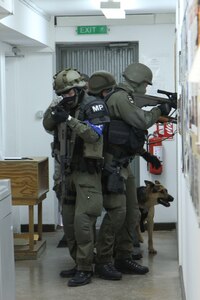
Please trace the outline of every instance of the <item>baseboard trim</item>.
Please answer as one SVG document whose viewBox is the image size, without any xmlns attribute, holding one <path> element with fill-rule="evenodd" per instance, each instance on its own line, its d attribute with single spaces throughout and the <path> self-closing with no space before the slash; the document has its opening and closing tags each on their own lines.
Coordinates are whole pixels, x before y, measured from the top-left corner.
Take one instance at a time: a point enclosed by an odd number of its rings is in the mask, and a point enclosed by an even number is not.
<svg viewBox="0 0 200 300">
<path fill-rule="evenodd" d="M 176 223 L 155 223 L 154 226 L 154 231 L 168 231 L 176 229 Z M 56 226 L 53 224 L 43 224 L 42 227 L 43 232 L 54 232 L 56 230 Z M 22 224 L 21 227 L 21 232 L 28 232 L 28 224 Z M 37 224 L 35 224 L 34 227 L 34 231 L 37 232 Z"/>
<path fill-rule="evenodd" d="M 55 230 L 55 225 L 53 224 L 43 224 L 42 227 L 42 231 L 45 232 L 54 232 Z M 22 224 L 21 227 L 21 232 L 28 232 L 29 230 L 29 225 L 27 224 Z M 36 223 L 34 226 L 34 231 L 37 232 L 38 225 Z"/>
<path fill-rule="evenodd" d="M 163 231 L 161 230 L 166 231 L 170 231 L 176 229 L 176 223 L 172 222 L 170 223 L 154 223 L 154 231 Z"/>
<path fill-rule="evenodd" d="M 183 273 L 182 266 L 179 266 L 179 270 L 180 282 L 181 292 L 182 296 L 182 300 L 186 300 L 185 285 L 184 287 Z"/>
</svg>

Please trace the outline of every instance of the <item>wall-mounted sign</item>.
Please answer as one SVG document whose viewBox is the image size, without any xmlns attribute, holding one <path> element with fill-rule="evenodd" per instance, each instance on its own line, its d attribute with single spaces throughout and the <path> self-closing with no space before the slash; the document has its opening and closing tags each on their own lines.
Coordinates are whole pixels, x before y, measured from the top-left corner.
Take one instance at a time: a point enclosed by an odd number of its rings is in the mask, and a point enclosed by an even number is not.
<svg viewBox="0 0 200 300">
<path fill-rule="evenodd" d="M 108 27 L 105 25 L 97 25 L 95 26 L 77 26 L 76 32 L 80 35 L 81 34 L 107 34 L 108 32 Z"/>
</svg>

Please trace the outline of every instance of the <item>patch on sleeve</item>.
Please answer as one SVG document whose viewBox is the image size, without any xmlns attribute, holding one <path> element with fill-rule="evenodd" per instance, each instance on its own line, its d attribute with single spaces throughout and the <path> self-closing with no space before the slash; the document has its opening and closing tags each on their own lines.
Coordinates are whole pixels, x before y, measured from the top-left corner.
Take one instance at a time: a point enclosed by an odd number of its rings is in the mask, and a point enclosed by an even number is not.
<svg viewBox="0 0 200 300">
<path fill-rule="evenodd" d="M 135 102 L 133 98 L 129 95 L 127 97 L 129 101 L 131 104 L 135 104 Z"/>
<path fill-rule="evenodd" d="M 90 121 L 92 124 L 99 125 L 106 123 L 107 123 L 110 121 L 109 114 L 108 110 L 105 104 L 102 100 L 98 99 L 97 99 L 91 103 L 86 107 L 85 112 L 85 119 Z"/>
<path fill-rule="evenodd" d="M 85 121 L 83 121 L 87 124 L 100 136 L 103 134 L 104 125 L 103 124 L 97 125 L 92 124 L 92 123 L 87 120 Z"/>
</svg>

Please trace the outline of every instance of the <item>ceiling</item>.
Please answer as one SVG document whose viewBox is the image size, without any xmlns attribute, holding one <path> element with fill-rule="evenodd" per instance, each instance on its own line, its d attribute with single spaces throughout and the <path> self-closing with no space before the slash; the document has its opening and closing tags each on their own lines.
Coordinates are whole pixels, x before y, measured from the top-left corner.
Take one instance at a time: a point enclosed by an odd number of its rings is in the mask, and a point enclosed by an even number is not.
<svg viewBox="0 0 200 300">
<path fill-rule="evenodd" d="M 100 1 L 106 1 L 104 0 L 24 0 L 29 3 L 37 9 L 41 10 L 43 14 L 51 16 L 101 16 L 103 15 L 100 9 Z M 126 14 L 137 14 L 160 13 L 175 13 L 176 5 L 176 0 L 122 0 L 123 4 Z M 0 41 L 8 43 L 12 45 L 23 46 L 30 46 L 35 47 L 41 46 L 38 42 L 30 39 L 23 35 L 0 24 Z"/>
<path fill-rule="evenodd" d="M 35 0 L 31 0 L 34 4 L 45 12 L 49 15 L 53 16 L 70 15 L 76 16 L 83 15 L 102 15 L 100 8 L 100 4 L 101 0 Z M 176 4 L 176 0 L 120 0 L 127 14 L 153 13 L 158 13 L 175 12 Z"/>
</svg>

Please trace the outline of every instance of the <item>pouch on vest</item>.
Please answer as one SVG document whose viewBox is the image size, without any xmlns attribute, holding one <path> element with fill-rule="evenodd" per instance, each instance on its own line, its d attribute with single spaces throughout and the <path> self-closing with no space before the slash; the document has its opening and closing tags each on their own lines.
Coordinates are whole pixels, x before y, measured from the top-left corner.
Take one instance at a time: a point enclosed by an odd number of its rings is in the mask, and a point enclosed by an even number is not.
<svg viewBox="0 0 200 300">
<path fill-rule="evenodd" d="M 106 178 L 105 182 L 106 184 L 106 191 L 108 192 L 120 194 L 124 194 L 125 190 L 124 182 L 124 178 L 120 175 L 120 167 L 114 166 L 114 167 L 110 165 L 106 164 L 105 163 L 104 170 L 104 176 L 105 174 L 104 180 Z"/>
<path fill-rule="evenodd" d="M 121 120 L 111 120 L 111 121 L 108 128 L 108 143 L 110 143 L 114 145 L 121 145 L 125 150 L 131 154 L 136 154 L 137 150 L 143 147 L 146 137 L 146 131 L 144 130 L 138 129 L 128 124 Z"/>
<path fill-rule="evenodd" d="M 110 124 L 108 126 L 108 142 L 115 145 L 123 145 L 127 143 L 129 139 L 129 136 L 130 126 L 128 125 L 124 122 L 120 120 L 111 120 Z"/>
<path fill-rule="evenodd" d="M 130 139 L 129 141 L 130 145 L 130 149 L 134 151 L 136 151 L 144 146 L 144 145 L 146 138 L 147 131 L 146 130 L 142 130 L 134 127 L 130 127 Z"/>
<path fill-rule="evenodd" d="M 83 157 L 85 158 L 102 159 L 103 159 L 103 138 L 102 135 L 96 143 L 90 143 L 84 142 L 83 149 Z"/>
<path fill-rule="evenodd" d="M 123 194 L 124 194 L 125 190 L 124 185 L 124 179 L 120 174 L 115 172 L 115 173 L 110 174 L 107 179 L 107 191 L 112 193 Z"/>
</svg>

